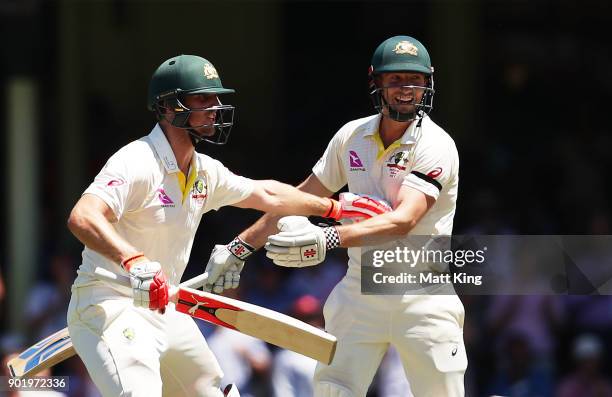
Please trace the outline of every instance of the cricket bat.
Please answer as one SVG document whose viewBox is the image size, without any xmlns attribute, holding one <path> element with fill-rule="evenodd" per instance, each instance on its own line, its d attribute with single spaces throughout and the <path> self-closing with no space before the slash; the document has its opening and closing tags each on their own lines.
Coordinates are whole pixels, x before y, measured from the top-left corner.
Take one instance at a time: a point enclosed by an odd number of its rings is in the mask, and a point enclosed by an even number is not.
<svg viewBox="0 0 612 397">
<path fill-rule="evenodd" d="M 44 370 L 53 366 L 75 355 L 75 351 L 69 335 L 68 329 L 64 328 L 31 346 L 16 357 L 10 360 L 7 364 L 9 370 L 12 377 L 32 377 Z M 208 274 L 204 273 L 181 284 L 182 285 L 194 288 L 198 288 L 205 284 Z M 102 274 L 102 278 L 116 282 L 111 272 L 98 268 L 95 274 Z"/>
<path fill-rule="evenodd" d="M 297 352 L 326 364 L 331 363 L 335 352 L 337 341 L 334 336 L 310 325 L 286 315 L 255 305 L 229 298 L 193 289 L 198 288 L 205 283 L 207 274 L 205 273 L 171 289 L 170 298 L 176 305 L 176 310 L 197 318 L 238 331 L 283 348 Z M 32 376 L 76 354 L 66 328 L 31 346 L 7 364 L 13 377 L 27 377 Z M 98 267 L 95 272 L 97 277 L 130 287 L 129 277 L 114 274 Z"/>
<path fill-rule="evenodd" d="M 71 357 L 76 354 L 69 335 L 67 327 L 49 336 L 43 340 L 38 342 L 8 362 L 8 367 L 12 377 L 34 376 L 38 373 Z"/>
<path fill-rule="evenodd" d="M 235 330 L 288 350 L 296 352 L 326 364 L 330 364 L 333 359 L 337 343 L 336 337 L 318 328 L 284 314 L 252 304 L 222 296 L 194 289 L 182 284 L 169 290 L 170 300 L 176 304 L 176 310 L 196 318 Z M 97 276 L 125 286 L 130 286 L 130 281 L 128 277 L 96 269 Z"/>
</svg>

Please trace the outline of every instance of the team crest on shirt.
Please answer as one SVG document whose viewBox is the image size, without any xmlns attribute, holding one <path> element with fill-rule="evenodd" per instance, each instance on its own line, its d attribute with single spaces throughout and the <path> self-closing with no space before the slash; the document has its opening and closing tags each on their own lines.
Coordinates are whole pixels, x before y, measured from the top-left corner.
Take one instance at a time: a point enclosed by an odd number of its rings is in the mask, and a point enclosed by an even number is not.
<svg viewBox="0 0 612 397">
<path fill-rule="evenodd" d="M 202 205 L 207 196 L 207 186 L 205 178 L 198 178 L 194 183 L 191 191 L 191 195 L 192 199 L 195 199 L 198 205 Z"/>
<path fill-rule="evenodd" d="M 394 154 L 387 160 L 386 166 L 388 170 L 390 177 L 395 177 L 402 171 L 406 170 L 409 159 L 409 155 L 410 151 L 401 151 Z"/>
<path fill-rule="evenodd" d="M 135 332 L 133 328 L 130 327 L 123 329 L 122 333 L 124 337 L 128 342 L 132 342 L 134 340 L 135 336 Z"/>
</svg>

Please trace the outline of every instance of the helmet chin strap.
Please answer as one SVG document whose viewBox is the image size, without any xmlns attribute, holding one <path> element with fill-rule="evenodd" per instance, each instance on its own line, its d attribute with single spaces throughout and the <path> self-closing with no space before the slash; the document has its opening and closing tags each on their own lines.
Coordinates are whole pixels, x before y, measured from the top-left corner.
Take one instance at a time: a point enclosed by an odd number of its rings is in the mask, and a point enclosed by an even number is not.
<svg viewBox="0 0 612 397">
<path fill-rule="evenodd" d="M 196 130 L 188 126 L 189 113 L 185 114 L 181 114 L 180 117 L 176 116 L 171 123 L 173 126 L 177 127 L 186 131 L 194 148 L 201 142 L 205 139 L 198 134 Z"/>
<path fill-rule="evenodd" d="M 186 133 L 187 132 L 191 142 L 194 148 L 200 143 L 205 139 L 196 133 L 198 132 L 191 128 L 185 128 Z"/>
</svg>

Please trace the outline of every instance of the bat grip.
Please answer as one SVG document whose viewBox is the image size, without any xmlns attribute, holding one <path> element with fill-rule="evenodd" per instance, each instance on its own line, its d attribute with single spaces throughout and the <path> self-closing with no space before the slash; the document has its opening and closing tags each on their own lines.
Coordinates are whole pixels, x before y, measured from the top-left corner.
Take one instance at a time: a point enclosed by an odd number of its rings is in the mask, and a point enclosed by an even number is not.
<svg viewBox="0 0 612 397">
<path fill-rule="evenodd" d="M 131 283 L 129 277 L 124 275 L 114 273 L 110 271 L 100 267 L 96 267 L 94 272 L 97 277 L 108 282 L 120 285 L 131 288 Z"/>
<path fill-rule="evenodd" d="M 123 275 L 114 273 L 103 268 L 97 267 L 94 272 L 97 277 L 106 281 L 128 287 L 131 287 L 130 277 Z M 181 287 L 186 287 L 190 288 L 197 289 L 201 287 L 205 284 L 208 279 L 208 272 L 204 273 L 186 281 L 180 284 Z"/>
</svg>

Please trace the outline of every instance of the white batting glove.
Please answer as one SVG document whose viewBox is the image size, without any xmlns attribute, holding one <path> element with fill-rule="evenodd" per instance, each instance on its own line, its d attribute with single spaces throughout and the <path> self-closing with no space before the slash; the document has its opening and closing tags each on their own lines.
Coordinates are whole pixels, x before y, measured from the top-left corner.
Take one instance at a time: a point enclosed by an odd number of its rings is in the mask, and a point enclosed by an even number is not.
<svg viewBox="0 0 612 397">
<path fill-rule="evenodd" d="M 256 250 L 238 237 L 233 240 L 227 245 L 215 245 L 208 262 L 205 271 L 208 272 L 208 279 L 203 288 L 206 291 L 212 291 L 216 293 L 222 293 L 224 289 L 237 288 L 240 280 L 240 273 L 243 268 L 246 258 Z"/>
<path fill-rule="evenodd" d="M 343 224 L 348 223 L 359 222 L 377 215 L 392 211 L 392 207 L 385 201 L 375 196 L 360 194 L 355 194 L 350 192 L 346 192 L 339 195 L 341 211 L 337 220 Z"/>
<path fill-rule="evenodd" d="M 288 216 L 280 219 L 277 225 L 280 233 L 268 237 L 268 241 L 265 246 L 267 252 L 266 256 L 271 259 L 276 265 L 288 267 L 303 267 L 316 265 L 324 261 L 327 250 L 335 248 L 339 246 L 340 242 L 338 233 L 334 227 L 329 227 L 321 228 L 310 223 L 306 217 L 300 216 Z"/>
<path fill-rule="evenodd" d="M 122 266 L 129 272 L 131 284 L 133 291 L 133 300 L 135 306 L 148 308 L 152 310 L 158 310 L 163 313 L 167 304 L 169 299 L 167 279 L 162 270 L 161 265 L 157 262 L 153 262 L 141 254 L 139 256 L 133 257 L 123 262 Z"/>
</svg>

